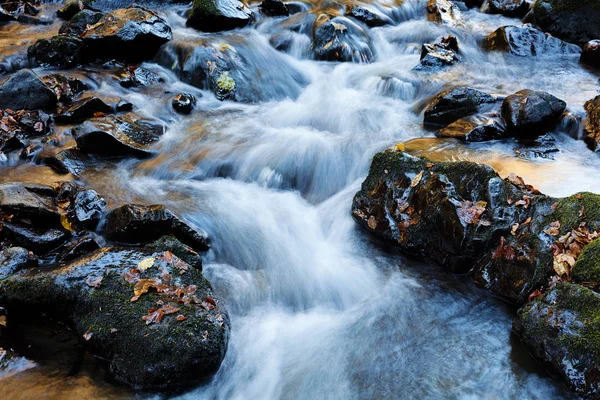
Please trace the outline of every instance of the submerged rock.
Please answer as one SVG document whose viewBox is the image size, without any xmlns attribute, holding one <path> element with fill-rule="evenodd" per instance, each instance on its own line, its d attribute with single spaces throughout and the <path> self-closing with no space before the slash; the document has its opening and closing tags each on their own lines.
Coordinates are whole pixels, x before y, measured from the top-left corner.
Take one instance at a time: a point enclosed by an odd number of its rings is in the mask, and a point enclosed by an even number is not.
<svg viewBox="0 0 600 400">
<path fill-rule="evenodd" d="M 484 47 L 489 50 L 507 52 L 517 56 L 526 57 L 533 56 L 581 54 L 581 49 L 577 46 L 563 41 L 531 27 L 504 26 L 487 36 L 484 42 Z"/>
<path fill-rule="evenodd" d="M 107 216 L 104 230 L 107 238 L 116 241 L 124 243 L 147 243 L 157 239 L 167 234 L 172 234 L 182 242 L 188 245 L 198 251 L 205 251 L 209 249 L 208 243 L 205 235 L 193 228 L 170 211 L 163 206 L 159 205 L 146 206 L 142 205 L 128 204 L 111 211 Z"/>
<path fill-rule="evenodd" d="M 595 68 L 600 69 L 600 40 L 593 40 L 585 44 L 583 48 L 582 54 L 580 59 L 581 63 L 588 65 Z"/>
<path fill-rule="evenodd" d="M 471 115 L 488 107 L 496 101 L 495 98 L 490 95 L 472 88 L 462 87 L 447 90 L 440 93 L 432 100 L 426 108 L 424 114 L 424 124 L 428 126 L 445 126 L 463 117 Z"/>
<path fill-rule="evenodd" d="M 470 142 L 477 142 L 502 139 L 507 137 L 506 130 L 502 123 L 496 118 L 491 118 L 484 115 L 475 115 L 464 117 L 457 120 L 444 128 L 438 132 L 438 137 L 451 137 Z"/>
<path fill-rule="evenodd" d="M 586 102 L 584 106 L 586 113 L 586 117 L 584 120 L 582 125 L 585 136 L 584 140 L 590 149 L 596 152 L 600 150 L 600 96 L 598 96 L 593 99 Z"/>
<path fill-rule="evenodd" d="M 600 26 L 597 22 L 600 20 L 600 3 L 596 0 L 583 0 L 579 1 L 567 0 L 536 0 L 529 15 L 530 21 L 541 28 L 542 30 L 567 41 L 582 46 L 591 40 L 600 38 Z"/>
<path fill-rule="evenodd" d="M 74 128 L 72 133 L 78 145 L 78 149 L 87 154 L 96 154 L 110 156 L 117 156 L 132 155 L 142 157 L 154 155 L 155 151 L 151 148 L 152 144 L 158 141 L 163 134 L 165 127 L 156 120 L 144 119 L 132 113 L 123 115 L 93 118 Z"/>
<path fill-rule="evenodd" d="M 536 358 L 550 366 L 552 370 L 560 374 L 578 394 L 591 398 L 597 398 L 600 393 L 600 345 L 598 337 L 600 330 L 600 294 L 578 285 L 567 283 L 560 283 L 540 297 L 530 302 L 520 309 L 512 328 L 525 343 Z"/>
<path fill-rule="evenodd" d="M 365 63 L 372 62 L 374 58 L 374 54 L 370 47 L 370 40 L 361 28 L 353 24 L 349 20 L 338 17 L 331 19 L 327 16 L 322 16 L 317 21 L 311 46 L 315 60 Z"/>
<path fill-rule="evenodd" d="M 246 26 L 251 20 L 252 14 L 248 6 L 243 2 L 239 0 L 194 0 L 191 12 L 187 21 L 187 25 L 201 31 L 212 32 L 225 31 Z"/>
<path fill-rule="evenodd" d="M 374 9 L 373 9 L 358 5 L 348 5 L 346 8 L 345 15 L 353 18 L 364 23 L 370 27 L 378 27 L 393 24 L 393 20 L 386 15 Z"/>
<path fill-rule="evenodd" d="M 509 133 L 517 135 L 530 136 L 538 136 L 545 133 L 556 125 L 566 108 L 566 103 L 548 93 L 525 89 L 506 97 L 502 105 L 502 115 L 505 121 Z"/>
<path fill-rule="evenodd" d="M 5 81 L 0 84 L 0 109 L 4 109 L 9 108 L 13 110 L 27 110 L 46 109 L 54 107 L 57 102 L 57 98 L 54 92 L 41 80 L 39 76 L 29 69 L 23 69 L 8 77 Z"/>
<path fill-rule="evenodd" d="M 42 66 L 53 66 L 61 68 L 71 68 L 80 64 L 82 60 L 83 40 L 72 36 L 59 35 L 48 39 L 40 39 L 33 45 L 28 48 L 28 56 L 31 63 Z"/>
<path fill-rule="evenodd" d="M 218 370 L 227 348 L 229 325 L 227 314 L 213 294 L 209 283 L 198 269 L 193 268 L 169 252 L 157 252 L 140 249 L 105 248 L 63 266 L 41 271 L 29 270 L 0 279 L 0 303 L 9 310 L 32 309 L 50 314 L 68 325 L 78 336 L 88 351 L 107 362 L 109 370 L 116 380 L 140 389 L 162 389 L 186 386 L 205 380 Z"/>
</svg>

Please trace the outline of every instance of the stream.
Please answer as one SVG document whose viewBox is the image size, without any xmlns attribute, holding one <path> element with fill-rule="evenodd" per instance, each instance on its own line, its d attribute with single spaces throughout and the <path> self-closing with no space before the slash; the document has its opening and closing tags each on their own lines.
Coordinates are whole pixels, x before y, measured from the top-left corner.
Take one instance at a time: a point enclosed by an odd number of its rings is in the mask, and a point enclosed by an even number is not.
<svg viewBox="0 0 600 400">
<path fill-rule="evenodd" d="M 581 142 L 561 131 L 553 133 L 559 150 L 552 159 L 516 157 L 514 140 L 467 144 L 437 137 L 422 126 L 422 111 L 430 97 L 451 86 L 468 86 L 502 97 L 525 88 L 546 91 L 567 102 L 569 110 L 581 113 L 584 102 L 599 94 L 599 77 L 579 64 L 578 57 L 519 57 L 480 50 L 479 40 L 502 25 L 520 25 L 521 21 L 471 10 L 462 13 L 461 23 L 451 27 L 426 21 L 424 0 L 406 0 L 399 6 L 388 0 L 373 0 L 373 5 L 389 11 L 395 25 L 368 29 L 375 60 L 369 64 L 324 62 L 310 59 L 305 35 L 292 34 L 287 52 L 275 51 L 269 38 L 315 16 L 310 10 L 284 18 L 260 18 L 244 29 L 210 35 L 185 27 L 184 5 L 165 6 L 158 11 L 173 29 L 174 42 L 190 45 L 209 39 L 233 47 L 257 75 L 244 76 L 252 85 L 248 102 L 218 101 L 212 92 L 191 87 L 157 62 L 172 50 L 167 43 L 154 61 L 141 65 L 161 76 L 161 84 L 136 90 L 124 89 L 101 70 L 92 68 L 64 72 L 88 82 L 95 93 L 127 99 L 138 113 L 163 120 L 169 128 L 156 147 L 159 154 L 153 159 L 97 162 L 78 179 L 105 196 L 111 207 L 126 203 L 164 204 L 207 232 L 212 248 L 204 261 L 204 272 L 230 313 L 232 327 L 227 355 L 218 373 L 202 386 L 179 393 L 138 393 L 110 382 L 93 358 L 86 356 L 76 371 L 23 359 L 13 364 L 11 373 L 0 375 L 2 398 L 227 399 L 528 399 L 571 398 L 560 381 L 552 379 L 510 332 L 515 309 L 470 284 L 468 277 L 454 276 L 404 257 L 371 238 L 354 223 L 350 211 L 352 199 L 366 176 L 373 154 L 402 141 L 410 152 L 437 160 L 469 160 L 491 164 L 503 177 L 514 171 L 545 194 L 560 196 L 600 188 L 600 159 Z M 59 21 L 49 25 L 25 25 L 16 22 L 0 26 L 0 54 L 6 64 L 18 59 L 34 39 L 55 35 L 60 25 Z M 420 45 L 449 34 L 458 38 L 463 60 L 455 66 L 432 74 L 410 70 L 419 63 Z M 46 166 L 9 159 L 2 160 L 0 182 L 20 181 L 50 183 L 66 179 Z M 197 109 L 189 117 L 175 114 L 165 93 L 193 92 L 198 99 Z M 45 4 L 43 14 L 53 16 L 59 4 Z M 305 4 L 321 10 L 332 5 L 314 0 Z M 51 72 L 36 68 L 40 75 Z"/>
</svg>

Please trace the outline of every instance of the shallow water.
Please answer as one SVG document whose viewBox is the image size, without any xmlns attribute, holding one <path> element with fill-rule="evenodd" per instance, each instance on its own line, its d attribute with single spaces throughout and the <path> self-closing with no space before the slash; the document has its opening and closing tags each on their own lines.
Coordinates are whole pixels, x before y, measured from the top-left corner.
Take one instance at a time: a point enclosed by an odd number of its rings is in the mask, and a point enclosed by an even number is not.
<svg viewBox="0 0 600 400">
<path fill-rule="evenodd" d="M 80 178 L 105 196 L 112 206 L 127 202 L 164 203 L 207 232 L 213 243 L 204 267 L 205 274 L 227 305 L 232 321 L 231 343 L 221 370 L 206 385 L 178 395 L 135 393 L 108 383 L 91 359 L 79 371 L 69 375 L 40 364 L 0 381 L 0 389 L 12 398 L 132 398 L 175 397 L 181 399 L 432 399 L 443 398 L 544 399 L 569 397 L 560 384 L 547 376 L 509 334 L 514 310 L 473 287 L 468 278 L 447 275 L 430 266 L 406 259 L 375 242 L 357 228 L 350 214 L 351 200 L 367 173 L 372 155 L 398 142 L 407 142 L 408 151 L 438 160 L 470 160 L 491 164 L 503 177 L 513 171 L 544 192 L 557 196 L 598 189 L 600 160 L 580 142 L 561 132 L 554 132 L 560 152 L 551 160 L 517 158 L 512 141 L 462 145 L 455 141 L 435 139 L 433 133 L 423 129 L 421 112 L 427 99 L 449 85 L 468 85 L 502 97 L 524 88 L 545 90 L 566 101 L 575 114 L 600 90 L 598 75 L 579 66 L 577 56 L 522 58 L 479 50 L 479 39 L 501 26 L 519 21 L 472 11 L 464 12 L 460 23 L 450 28 L 425 21 L 425 0 L 407 0 L 400 7 L 386 1 L 374 2 L 396 22 L 395 26 L 366 30 L 376 57 L 373 64 L 343 64 L 310 61 L 307 36 L 295 33 L 288 54 L 273 50 L 269 37 L 312 18 L 308 13 L 261 21 L 243 30 L 209 36 L 185 27 L 181 6 L 160 11 L 174 28 L 175 40 L 190 44 L 211 40 L 232 46 L 262 76 L 246 76 L 259 102 L 248 104 L 218 101 L 212 94 L 182 83 L 172 72 L 152 62 L 143 64 L 166 80 L 162 86 L 134 91 L 124 89 L 103 72 L 91 69 L 83 74 L 97 93 L 121 96 L 134 104 L 137 112 L 162 119 L 170 128 L 158 146 L 161 155 L 146 161 L 100 162 Z M 452 68 L 432 75 L 410 71 L 419 61 L 420 45 L 449 33 L 459 38 L 463 62 Z M 53 34 L 59 26 L 30 27 L 11 24 L 0 27 L 2 55 L 13 60 L 24 54 L 28 41 Z M 47 183 L 63 179 L 45 166 L 8 164 L 0 178 L 3 182 L 19 180 Z M 186 118 L 172 112 L 166 92 L 188 91 L 199 96 L 198 111 Z M 335 7 L 329 2 L 317 3 L 326 8 Z"/>
</svg>

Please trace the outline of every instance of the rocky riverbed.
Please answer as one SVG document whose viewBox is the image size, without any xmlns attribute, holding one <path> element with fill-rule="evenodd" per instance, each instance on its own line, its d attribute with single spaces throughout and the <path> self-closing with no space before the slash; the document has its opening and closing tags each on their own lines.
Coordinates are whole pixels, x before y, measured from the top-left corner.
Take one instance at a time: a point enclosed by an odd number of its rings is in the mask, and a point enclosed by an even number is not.
<svg viewBox="0 0 600 400">
<path fill-rule="evenodd" d="M 600 140 L 600 2 L 595 0 L 367 1 L 118 0 L 0 1 L 0 274 L 0 391 L 8 398 L 201 398 L 205 399 L 540 398 L 600 398 L 600 208 L 598 144 Z"/>
</svg>

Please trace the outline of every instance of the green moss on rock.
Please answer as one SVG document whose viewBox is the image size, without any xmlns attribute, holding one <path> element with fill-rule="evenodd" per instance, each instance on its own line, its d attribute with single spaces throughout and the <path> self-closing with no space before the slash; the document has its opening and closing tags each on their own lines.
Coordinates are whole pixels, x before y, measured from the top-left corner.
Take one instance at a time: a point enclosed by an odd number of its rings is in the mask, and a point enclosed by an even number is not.
<svg viewBox="0 0 600 400">
<path fill-rule="evenodd" d="M 600 282 L 600 239 L 596 239 L 585 247 L 582 252 L 573 268 L 573 279 L 579 282 Z"/>
</svg>

